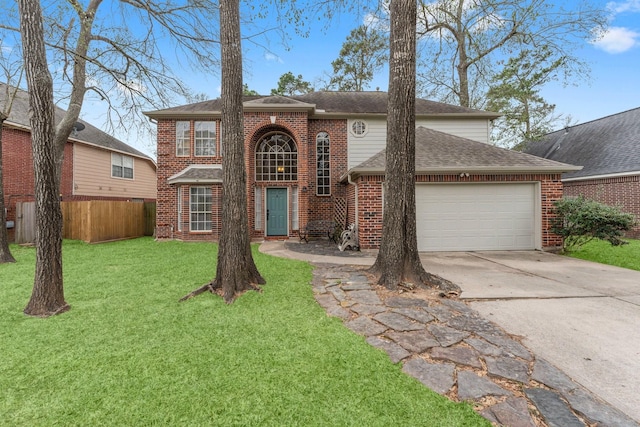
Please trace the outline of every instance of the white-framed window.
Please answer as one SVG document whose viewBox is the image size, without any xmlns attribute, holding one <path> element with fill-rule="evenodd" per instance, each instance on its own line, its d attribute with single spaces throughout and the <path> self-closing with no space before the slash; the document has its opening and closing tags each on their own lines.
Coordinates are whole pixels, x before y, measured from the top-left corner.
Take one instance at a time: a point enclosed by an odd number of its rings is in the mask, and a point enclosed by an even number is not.
<svg viewBox="0 0 640 427">
<path fill-rule="evenodd" d="M 133 169 L 134 161 L 133 157 L 128 156 L 116 153 L 111 153 L 112 177 L 128 179 L 133 179 Z"/>
<path fill-rule="evenodd" d="M 255 203 L 255 216 L 254 221 L 256 230 L 263 230 L 263 190 L 261 187 L 257 187 L 254 189 Z"/>
<path fill-rule="evenodd" d="M 182 186 L 178 186 L 180 187 L 177 187 L 177 231 L 182 231 L 182 223 L 183 201 L 183 190 Z"/>
<path fill-rule="evenodd" d="M 216 156 L 216 121 L 196 121 L 194 125 L 195 135 L 194 133 L 195 156 Z"/>
<path fill-rule="evenodd" d="M 366 122 L 363 120 L 354 120 L 351 126 L 351 131 L 354 136 L 361 137 L 365 135 L 367 133 L 368 129 Z"/>
<path fill-rule="evenodd" d="M 291 187 L 291 226 L 292 230 L 299 230 L 299 204 L 298 191 L 298 187 Z"/>
<path fill-rule="evenodd" d="M 190 121 L 176 121 L 176 156 L 190 156 Z"/>
<path fill-rule="evenodd" d="M 330 169 L 330 140 L 328 132 L 319 132 L 316 137 L 316 195 L 326 196 L 331 194 Z"/>
<path fill-rule="evenodd" d="M 212 191 L 211 187 L 203 187 L 198 186 L 194 187 L 190 187 L 190 231 L 212 231 Z"/>
<path fill-rule="evenodd" d="M 291 137 L 285 134 L 276 132 L 265 136 L 257 145 L 255 155 L 256 181 L 293 181 L 297 180 L 297 146 Z"/>
</svg>

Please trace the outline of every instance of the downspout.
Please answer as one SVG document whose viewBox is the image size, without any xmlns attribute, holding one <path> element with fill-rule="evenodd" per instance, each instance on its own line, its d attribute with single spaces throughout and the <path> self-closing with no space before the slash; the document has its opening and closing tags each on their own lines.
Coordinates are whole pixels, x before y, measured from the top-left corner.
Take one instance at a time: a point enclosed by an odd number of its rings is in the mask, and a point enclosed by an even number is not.
<svg viewBox="0 0 640 427">
<path fill-rule="evenodd" d="M 354 195 L 355 201 L 354 199 L 355 204 L 354 208 L 355 212 L 355 223 L 357 228 L 359 229 L 358 219 L 359 215 L 358 204 L 358 187 L 356 183 L 352 180 L 351 172 L 347 172 L 347 180 L 349 184 L 354 186 L 355 188 Z"/>
</svg>

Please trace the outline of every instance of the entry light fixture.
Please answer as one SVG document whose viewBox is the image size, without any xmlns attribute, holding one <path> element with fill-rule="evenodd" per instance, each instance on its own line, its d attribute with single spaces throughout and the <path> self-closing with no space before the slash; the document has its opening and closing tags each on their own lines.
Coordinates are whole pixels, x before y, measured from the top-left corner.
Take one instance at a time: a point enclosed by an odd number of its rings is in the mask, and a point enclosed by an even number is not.
<svg viewBox="0 0 640 427">
<path fill-rule="evenodd" d="M 284 166 L 277 166 L 277 172 L 279 173 L 283 173 L 284 171 Z"/>
</svg>

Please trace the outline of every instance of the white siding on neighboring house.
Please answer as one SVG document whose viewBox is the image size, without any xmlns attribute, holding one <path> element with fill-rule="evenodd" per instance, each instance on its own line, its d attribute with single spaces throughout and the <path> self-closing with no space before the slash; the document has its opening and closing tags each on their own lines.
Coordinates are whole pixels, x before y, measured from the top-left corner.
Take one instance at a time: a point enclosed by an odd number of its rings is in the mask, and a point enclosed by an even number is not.
<svg viewBox="0 0 640 427">
<path fill-rule="evenodd" d="M 350 169 L 357 166 L 385 148 L 386 142 L 386 118 L 362 118 L 360 119 L 349 119 L 348 124 L 348 168 Z M 489 143 L 489 120 L 485 119 L 471 119 L 452 118 L 448 119 L 416 119 L 416 126 L 423 126 L 434 130 L 485 143 Z M 364 120 L 367 125 L 367 131 L 365 135 L 361 137 L 355 137 L 351 131 L 351 125 L 356 120 Z"/>
<path fill-rule="evenodd" d="M 155 199 L 157 194 L 156 170 L 151 162 L 137 157 L 133 157 L 133 179 L 117 178 L 112 177 L 112 162 L 111 151 L 81 144 L 75 143 L 73 150 L 73 195 L 127 198 L 140 198 Z"/>
</svg>

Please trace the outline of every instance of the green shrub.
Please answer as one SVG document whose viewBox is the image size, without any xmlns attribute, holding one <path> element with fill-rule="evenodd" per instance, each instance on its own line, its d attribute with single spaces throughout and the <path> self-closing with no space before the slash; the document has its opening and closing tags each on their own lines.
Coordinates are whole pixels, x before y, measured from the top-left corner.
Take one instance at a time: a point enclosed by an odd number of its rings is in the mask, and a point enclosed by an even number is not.
<svg viewBox="0 0 640 427">
<path fill-rule="evenodd" d="M 635 217 L 631 214 L 622 212 L 619 208 L 607 205 L 580 196 L 573 198 L 564 198 L 555 202 L 554 212 L 557 216 L 552 221 L 551 232 L 564 237 L 563 251 L 568 252 L 594 239 L 609 241 L 615 247 L 626 243 L 622 238 L 624 232 L 632 228 L 635 224 Z"/>
</svg>

